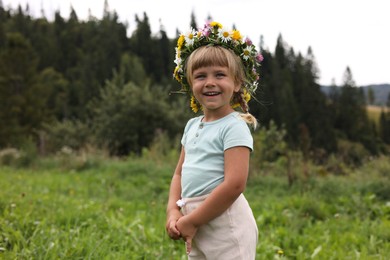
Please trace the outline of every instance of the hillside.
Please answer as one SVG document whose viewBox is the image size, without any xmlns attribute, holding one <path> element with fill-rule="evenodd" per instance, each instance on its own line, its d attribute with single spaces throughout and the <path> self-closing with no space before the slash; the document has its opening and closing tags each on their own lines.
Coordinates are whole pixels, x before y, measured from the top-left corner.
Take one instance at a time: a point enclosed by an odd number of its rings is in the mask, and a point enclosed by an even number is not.
<svg viewBox="0 0 390 260">
<path fill-rule="evenodd" d="M 375 96 L 374 102 L 375 103 L 371 105 L 381 106 L 385 106 L 389 96 L 390 92 L 390 84 L 378 84 L 374 85 L 360 86 L 363 89 L 366 96 L 367 97 L 368 90 L 371 88 L 374 92 L 374 98 Z M 327 95 L 328 95 L 330 90 L 330 86 L 321 86 L 321 90 Z"/>
</svg>

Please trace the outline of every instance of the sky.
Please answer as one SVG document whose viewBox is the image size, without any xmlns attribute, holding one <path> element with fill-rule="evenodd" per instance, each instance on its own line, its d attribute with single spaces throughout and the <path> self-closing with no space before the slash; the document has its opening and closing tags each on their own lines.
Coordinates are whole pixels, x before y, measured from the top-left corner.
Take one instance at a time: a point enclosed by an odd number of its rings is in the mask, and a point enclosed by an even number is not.
<svg viewBox="0 0 390 260">
<path fill-rule="evenodd" d="M 300 52 L 304 57 L 311 46 L 319 71 L 319 84 L 324 85 L 329 85 L 333 82 L 340 86 L 343 81 L 343 74 L 348 66 L 351 70 L 353 78 L 358 86 L 364 86 L 374 84 L 390 83 L 390 29 L 389 0 L 198 0 L 194 1 L 178 0 L 108 0 L 109 10 L 117 12 L 120 22 L 128 23 L 128 32 L 129 38 L 136 27 L 135 15 L 142 19 L 144 12 L 147 14 L 153 34 L 157 34 L 161 24 L 172 40 L 176 35 L 176 31 L 185 32 L 189 29 L 191 13 L 195 15 L 197 24 L 200 28 L 209 16 L 226 27 L 230 28 L 234 26 L 240 31 L 243 36 L 247 36 L 255 43 L 260 41 L 260 35 L 264 40 L 264 48 L 273 53 L 279 34 L 289 47 L 293 48 L 296 54 Z M 104 4 L 104 0 L 1 0 L 4 7 L 15 10 L 19 4 L 24 8 L 28 2 L 30 13 L 33 17 L 42 17 L 42 9 L 46 18 L 53 21 L 54 11 L 60 11 L 62 17 L 69 18 L 71 5 L 81 20 L 86 20 L 90 13 L 98 19 L 102 17 Z"/>
</svg>

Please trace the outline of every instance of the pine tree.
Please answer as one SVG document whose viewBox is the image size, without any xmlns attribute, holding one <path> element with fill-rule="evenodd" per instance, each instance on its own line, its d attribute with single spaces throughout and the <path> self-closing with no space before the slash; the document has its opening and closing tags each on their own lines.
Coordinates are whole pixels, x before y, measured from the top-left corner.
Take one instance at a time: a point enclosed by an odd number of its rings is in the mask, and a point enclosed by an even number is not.
<svg viewBox="0 0 390 260">
<path fill-rule="evenodd" d="M 150 51 L 154 49 L 154 43 L 152 39 L 151 32 L 150 24 L 149 23 L 149 19 L 146 13 L 144 13 L 143 20 L 140 20 L 136 14 L 137 29 L 134 31 L 130 40 L 130 50 L 135 54 L 141 58 L 144 67 L 146 72 L 150 75 L 153 73 L 154 65 L 154 58 Z"/>
<path fill-rule="evenodd" d="M 0 51 L 0 121 L 2 125 L 0 128 L 0 147 L 11 146 L 17 147 L 22 144 L 25 139 L 33 136 L 35 132 L 46 119 L 48 114 L 46 106 L 47 98 L 47 92 L 39 82 L 37 69 L 38 59 L 29 41 L 24 38 L 20 33 L 8 33 L 6 39 L 6 43 L 5 48 Z"/>
<path fill-rule="evenodd" d="M 349 67 L 347 67 L 343 77 L 344 84 L 341 89 L 340 100 L 340 107 L 336 124 L 336 126 L 340 132 L 344 134 L 347 139 L 354 142 L 361 142 L 371 153 L 376 153 L 378 148 L 375 139 L 375 135 L 369 122 L 367 113 L 364 93 L 362 89 L 356 87 L 355 81 L 353 80 L 352 73 Z"/>
<path fill-rule="evenodd" d="M 193 9 L 191 13 L 190 23 L 190 27 L 195 29 L 195 30 L 199 29 L 196 22 L 196 19 L 195 14 Z"/>
<path fill-rule="evenodd" d="M 7 19 L 7 13 L 4 8 L 3 5 L 2 1 L 0 0 L 0 49 L 5 45 L 6 35 L 4 25 L 6 23 Z"/>
<path fill-rule="evenodd" d="M 367 94 L 368 104 L 370 105 L 374 105 L 375 103 L 375 94 L 371 86 L 368 89 Z"/>
</svg>

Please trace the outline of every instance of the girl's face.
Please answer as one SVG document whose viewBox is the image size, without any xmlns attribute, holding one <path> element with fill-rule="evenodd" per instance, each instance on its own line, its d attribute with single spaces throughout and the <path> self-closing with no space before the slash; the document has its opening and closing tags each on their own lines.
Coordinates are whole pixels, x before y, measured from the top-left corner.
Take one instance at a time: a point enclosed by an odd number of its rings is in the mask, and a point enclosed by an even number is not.
<svg viewBox="0 0 390 260">
<path fill-rule="evenodd" d="M 235 83 L 233 78 L 228 68 L 219 66 L 208 66 L 199 68 L 193 71 L 192 91 L 195 97 L 202 106 L 206 117 L 208 114 L 218 117 L 222 117 L 233 111 L 231 107 L 230 102 L 234 92 L 238 92 L 240 88 L 240 85 Z"/>
</svg>

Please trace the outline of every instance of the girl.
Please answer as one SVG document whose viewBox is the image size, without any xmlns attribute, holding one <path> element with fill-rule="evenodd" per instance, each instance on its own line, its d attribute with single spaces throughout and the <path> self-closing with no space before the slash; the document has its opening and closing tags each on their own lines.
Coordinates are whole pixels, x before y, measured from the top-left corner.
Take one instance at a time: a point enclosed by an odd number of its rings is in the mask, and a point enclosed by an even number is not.
<svg viewBox="0 0 390 260">
<path fill-rule="evenodd" d="M 186 249 L 189 259 L 255 259 L 258 232 L 255 220 L 248 203 L 243 194 L 248 176 L 249 159 L 253 146 L 253 140 L 247 122 L 256 128 L 256 120 L 248 111 L 247 103 L 257 86 L 258 76 L 256 70 L 261 58 L 250 41 L 242 42 L 238 30 L 226 33 L 219 23 L 206 24 L 204 30 L 197 33 L 192 30 L 187 36 L 182 35 L 178 41 L 175 76 L 182 84 L 183 90 L 191 93 L 191 106 L 194 111 L 202 109 L 203 115 L 189 120 L 184 130 L 181 153 L 171 183 L 167 208 L 167 216 L 166 231 L 172 239 L 185 239 Z M 244 113 L 239 113 L 234 110 L 239 105 Z"/>
</svg>

